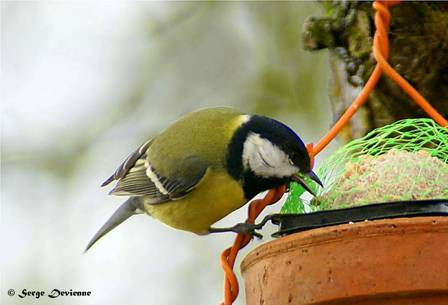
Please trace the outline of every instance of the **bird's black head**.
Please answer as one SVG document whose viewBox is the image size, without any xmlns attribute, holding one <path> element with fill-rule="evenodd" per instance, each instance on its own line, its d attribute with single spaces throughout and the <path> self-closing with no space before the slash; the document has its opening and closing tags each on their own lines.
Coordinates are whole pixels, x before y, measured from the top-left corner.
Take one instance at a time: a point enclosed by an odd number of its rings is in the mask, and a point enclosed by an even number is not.
<svg viewBox="0 0 448 305">
<path fill-rule="evenodd" d="M 227 160 L 227 169 L 231 176 L 242 182 L 246 198 L 248 199 L 265 190 L 273 188 L 286 183 L 295 178 L 297 173 L 303 173 L 312 176 L 310 165 L 310 157 L 303 142 L 295 132 L 283 123 L 266 117 L 254 115 L 250 117 L 235 133 L 228 147 Z"/>
</svg>

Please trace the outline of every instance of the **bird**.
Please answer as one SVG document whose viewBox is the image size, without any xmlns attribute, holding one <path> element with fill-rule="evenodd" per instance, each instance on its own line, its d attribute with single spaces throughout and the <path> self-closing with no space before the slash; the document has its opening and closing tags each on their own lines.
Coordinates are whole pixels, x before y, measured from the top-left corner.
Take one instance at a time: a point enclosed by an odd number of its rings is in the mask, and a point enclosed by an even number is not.
<svg viewBox="0 0 448 305">
<path fill-rule="evenodd" d="M 295 181 L 301 184 L 308 192 L 315 195 L 304 179 L 306 175 L 322 187 L 322 182 L 311 169 L 310 157 L 302 140 L 291 128 L 279 121 L 265 116 L 244 114 L 230 107 L 215 107 L 196 110 L 180 118 L 156 136 L 143 144 L 130 154 L 109 178 L 102 183 L 102 187 L 117 181 L 110 194 L 129 197 L 113 214 L 88 243 L 85 252 L 89 249 L 101 238 L 124 221 L 133 215 L 145 213 L 171 227 L 201 235 L 218 232 L 248 232 L 248 224 L 242 223 L 229 228 L 213 228 L 213 224 L 235 210 L 242 206 L 259 193 Z"/>
</svg>

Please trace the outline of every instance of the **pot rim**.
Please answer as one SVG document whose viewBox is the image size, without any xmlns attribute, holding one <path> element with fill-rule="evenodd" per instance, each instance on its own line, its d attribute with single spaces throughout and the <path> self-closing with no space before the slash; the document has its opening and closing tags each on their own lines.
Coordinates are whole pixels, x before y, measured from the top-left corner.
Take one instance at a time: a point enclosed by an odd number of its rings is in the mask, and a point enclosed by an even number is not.
<svg viewBox="0 0 448 305">
<path fill-rule="evenodd" d="M 433 216 L 448 216 L 448 198 L 446 199 L 418 200 L 399 201 L 383 203 L 376 203 L 367 205 L 314 212 L 303 214 L 273 214 L 268 216 L 272 223 L 279 226 L 279 230 L 271 235 L 274 237 L 280 237 L 307 230 L 336 225 L 372 220 L 386 219 L 406 217 Z"/>
<path fill-rule="evenodd" d="M 425 216 L 421 217 L 404 217 L 392 219 L 383 219 L 344 224 L 322 227 L 299 232 L 263 243 L 252 250 L 245 256 L 240 265 L 242 274 L 253 265 L 260 261 L 279 254 L 321 245 L 321 244 L 354 241 L 359 239 L 368 238 L 380 235 L 398 235 L 404 232 L 407 234 L 418 234 L 422 232 L 431 232 L 448 233 L 448 217 L 444 216 Z"/>
</svg>

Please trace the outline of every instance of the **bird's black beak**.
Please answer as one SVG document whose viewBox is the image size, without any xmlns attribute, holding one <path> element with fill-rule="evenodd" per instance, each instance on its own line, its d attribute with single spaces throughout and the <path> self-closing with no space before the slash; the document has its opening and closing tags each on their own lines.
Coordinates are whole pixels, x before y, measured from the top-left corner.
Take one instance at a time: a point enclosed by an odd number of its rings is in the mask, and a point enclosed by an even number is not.
<svg viewBox="0 0 448 305">
<path fill-rule="evenodd" d="M 315 192 L 309 187 L 304 179 L 300 174 L 297 174 L 292 176 L 291 180 L 296 182 L 303 186 L 303 188 L 314 196 L 316 196 Z M 323 185 L 321 181 L 318 177 L 314 172 L 310 171 L 310 172 L 303 174 L 304 175 L 308 177 L 317 183 L 322 187 L 323 187 Z"/>
<path fill-rule="evenodd" d="M 311 171 L 306 174 L 305 175 L 307 176 L 318 184 L 322 187 L 323 187 L 323 184 L 317 175 L 312 171 Z"/>
</svg>

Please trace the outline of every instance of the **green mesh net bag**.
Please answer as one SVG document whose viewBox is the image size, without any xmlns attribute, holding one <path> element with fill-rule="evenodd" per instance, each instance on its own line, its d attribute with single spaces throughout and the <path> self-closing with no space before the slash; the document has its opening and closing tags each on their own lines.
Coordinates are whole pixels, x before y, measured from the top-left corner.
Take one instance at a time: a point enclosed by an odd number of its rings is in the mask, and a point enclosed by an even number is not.
<svg viewBox="0 0 448 305">
<path fill-rule="evenodd" d="M 282 213 L 303 213 L 311 211 L 349 207 L 377 203 L 406 200 L 443 199 L 448 198 L 448 128 L 444 128 L 436 124 L 432 119 L 405 119 L 372 131 L 362 138 L 354 140 L 340 148 L 324 161 L 316 172 L 324 184 L 324 188 L 317 188 L 316 184 L 308 179 L 308 184 L 316 191 L 317 196 L 310 201 L 300 198 L 305 191 L 300 185 L 295 183 L 291 184 L 290 193 L 282 209 Z"/>
</svg>

